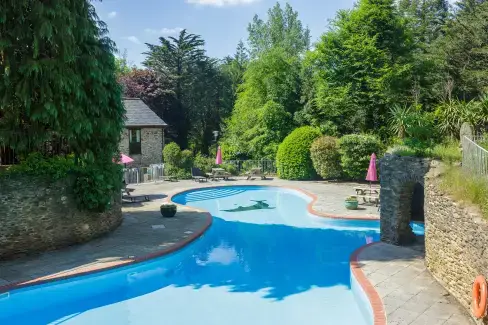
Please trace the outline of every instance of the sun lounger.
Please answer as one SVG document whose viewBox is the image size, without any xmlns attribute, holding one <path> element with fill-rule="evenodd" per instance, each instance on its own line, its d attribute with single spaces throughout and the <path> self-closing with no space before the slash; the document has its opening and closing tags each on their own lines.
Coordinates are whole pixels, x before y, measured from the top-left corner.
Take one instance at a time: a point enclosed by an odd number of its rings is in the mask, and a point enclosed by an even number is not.
<svg viewBox="0 0 488 325">
<path fill-rule="evenodd" d="M 132 203 L 138 202 L 141 201 L 150 201 L 149 196 L 147 195 L 123 195 L 122 199 L 127 200 L 128 200 Z"/>
<path fill-rule="evenodd" d="M 208 180 L 208 176 L 202 172 L 199 168 L 193 167 L 191 168 L 192 178 L 192 179 L 197 182 L 201 182 L 206 181 Z"/>
<path fill-rule="evenodd" d="M 247 178 L 247 180 L 251 179 L 253 177 L 259 177 L 263 180 L 267 179 L 266 178 L 266 176 L 261 170 L 261 168 L 252 168 L 250 171 L 246 172 Z"/>
</svg>

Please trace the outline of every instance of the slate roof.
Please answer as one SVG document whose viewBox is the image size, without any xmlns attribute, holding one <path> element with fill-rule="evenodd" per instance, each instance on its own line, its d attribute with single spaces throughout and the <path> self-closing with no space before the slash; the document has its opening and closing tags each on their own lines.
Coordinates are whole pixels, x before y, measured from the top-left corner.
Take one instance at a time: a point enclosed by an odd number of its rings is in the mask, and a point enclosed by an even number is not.
<svg viewBox="0 0 488 325">
<path fill-rule="evenodd" d="M 123 101 L 126 111 L 126 120 L 125 127 L 148 127 L 163 128 L 168 125 L 150 109 L 141 99 L 135 98 L 124 98 Z"/>
</svg>

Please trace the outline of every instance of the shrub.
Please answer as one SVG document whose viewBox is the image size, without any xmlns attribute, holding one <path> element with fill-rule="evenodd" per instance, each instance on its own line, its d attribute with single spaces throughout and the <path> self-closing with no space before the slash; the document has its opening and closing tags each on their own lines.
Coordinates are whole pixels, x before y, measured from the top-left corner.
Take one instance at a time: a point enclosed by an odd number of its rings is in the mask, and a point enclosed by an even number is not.
<svg viewBox="0 0 488 325">
<path fill-rule="evenodd" d="M 310 155 L 310 147 L 314 140 L 321 135 L 318 129 L 309 126 L 305 126 L 296 129 L 289 135 L 285 138 L 283 142 L 279 145 L 276 160 L 279 177 L 285 179 L 301 179 L 301 180 L 314 178 L 316 175 Z"/>
<path fill-rule="evenodd" d="M 186 171 L 190 171 L 190 170 L 193 165 L 194 160 L 193 153 L 189 150 L 183 150 L 182 152 L 181 150 L 180 161 L 179 166 Z"/>
<path fill-rule="evenodd" d="M 341 156 L 341 165 L 344 172 L 348 178 L 357 180 L 365 178 L 369 164 L 371 154 L 374 153 L 379 157 L 381 156 L 383 149 L 381 142 L 376 137 L 369 135 L 350 134 L 344 136 L 339 140 L 339 144 Z"/>
<path fill-rule="evenodd" d="M 180 147 L 175 143 L 173 142 L 166 145 L 165 146 L 163 150 L 163 156 L 165 164 L 169 164 L 175 166 L 179 166 L 179 165 L 181 161 L 181 151 Z"/>
<path fill-rule="evenodd" d="M 325 179 L 336 178 L 340 177 L 342 172 L 340 162 L 341 162 L 340 157 L 339 148 L 337 143 L 338 139 L 333 137 L 327 136 L 322 136 L 324 137 L 317 138 L 312 144 L 310 149 L 312 162 L 316 172 L 320 176 Z"/>
<path fill-rule="evenodd" d="M 122 186 L 122 168 L 120 165 L 109 162 L 104 164 L 92 164 L 76 169 L 76 178 L 73 190 L 79 207 L 94 211 L 103 212 L 109 208 L 115 193 L 120 194 L 120 190 Z"/>
<path fill-rule="evenodd" d="M 31 153 L 18 165 L 14 165 L 1 175 L 7 177 L 10 175 L 19 174 L 44 177 L 52 181 L 63 179 L 72 176 L 74 180 L 72 189 L 79 208 L 90 211 L 102 212 L 109 208 L 114 195 L 119 193 L 122 186 L 122 179 L 121 166 L 108 161 L 103 163 L 100 162 L 86 163 L 75 165 L 73 156 L 62 157 L 58 156 L 51 158 L 45 157 L 39 153 Z"/>
<path fill-rule="evenodd" d="M 220 166 L 232 175 L 235 176 L 239 175 L 238 174 L 237 168 L 234 165 L 230 164 L 223 164 L 224 165 Z"/>
<path fill-rule="evenodd" d="M 203 155 L 199 153 L 195 156 L 194 163 L 194 167 L 196 167 L 200 169 L 204 172 L 211 172 L 211 169 L 214 168 L 215 164 L 215 159 Z"/>
</svg>

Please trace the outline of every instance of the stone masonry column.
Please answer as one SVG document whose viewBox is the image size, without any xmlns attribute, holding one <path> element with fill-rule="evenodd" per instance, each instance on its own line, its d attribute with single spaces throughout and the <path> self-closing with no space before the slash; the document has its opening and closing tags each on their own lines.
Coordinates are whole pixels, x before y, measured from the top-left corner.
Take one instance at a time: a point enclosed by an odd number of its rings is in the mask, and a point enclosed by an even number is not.
<svg viewBox="0 0 488 325">
<path fill-rule="evenodd" d="M 411 204 L 415 184 L 420 183 L 423 187 L 424 183 L 424 177 L 429 168 L 430 160 L 414 157 L 404 157 L 387 154 L 380 161 L 380 182 L 381 186 L 380 195 L 381 208 L 380 215 L 381 241 L 396 245 L 404 245 L 409 244 L 415 241 L 415 235 L 410 227 L 411 213 Z"/>
</svg>

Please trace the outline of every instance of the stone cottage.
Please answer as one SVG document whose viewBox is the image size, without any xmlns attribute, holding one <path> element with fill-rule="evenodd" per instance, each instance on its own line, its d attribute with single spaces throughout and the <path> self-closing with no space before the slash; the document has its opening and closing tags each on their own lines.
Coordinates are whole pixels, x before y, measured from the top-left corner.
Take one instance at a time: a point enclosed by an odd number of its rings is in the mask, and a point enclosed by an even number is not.
<svg viewBox="0 0 488 325">
<path fill-rule="evenodd" d="M 119 148 L 122 153 L 131 157 L 135 160 L 130 166 L 148 166 L 151 164 L 157 164 L 162 163 L 162 153 L 164 141 L 164 130 L 167 124 L 152 111 L 141 99 L 135 98 L 124 98 L 123 101 L 126 111 L 126 117 L 125 128 L 123 131 Z"/>
</svg>

